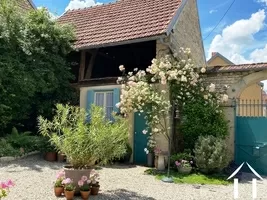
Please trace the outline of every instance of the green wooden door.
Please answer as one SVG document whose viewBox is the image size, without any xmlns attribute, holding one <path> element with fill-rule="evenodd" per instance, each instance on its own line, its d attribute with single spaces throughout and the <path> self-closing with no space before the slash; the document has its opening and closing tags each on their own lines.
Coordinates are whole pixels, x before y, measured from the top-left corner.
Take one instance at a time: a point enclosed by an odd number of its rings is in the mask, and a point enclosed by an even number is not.
<svg viewBox="0 0 267 200">
<path fill-rule="evenodd" d="M 146 135 L 141 132 L 146 128 L 145 118 L 144 120 L 144 115 L 140 115 L 137 113 L 135 113 L 134 118 L 134 157 L 134 163 L 136 164 L 145 165 L 147 162 L 147 156 L 144 150 L 147 146 L 147 133 Z"/>
</svg>

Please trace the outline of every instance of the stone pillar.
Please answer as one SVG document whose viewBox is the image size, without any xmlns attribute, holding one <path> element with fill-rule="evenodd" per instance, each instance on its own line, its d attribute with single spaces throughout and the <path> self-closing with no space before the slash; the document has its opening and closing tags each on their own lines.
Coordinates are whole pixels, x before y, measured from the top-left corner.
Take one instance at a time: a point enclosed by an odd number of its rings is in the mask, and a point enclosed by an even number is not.
<svg viewBox="0 0 267 200">
<path fill-rule="evenodd" d="M 230 153 L 230 157 L 233 161 L 234 157 L 235 143 L 235 109 L 234 105 L 231 105 L 231 103 L 227 103 L 229 104 L 222 106 L 225 116 L 225 117 L 228 122 L 228 126 L 229 130 L 228 129 L 229 135 L 226 140 L 227 145 Z"/>
</svg>

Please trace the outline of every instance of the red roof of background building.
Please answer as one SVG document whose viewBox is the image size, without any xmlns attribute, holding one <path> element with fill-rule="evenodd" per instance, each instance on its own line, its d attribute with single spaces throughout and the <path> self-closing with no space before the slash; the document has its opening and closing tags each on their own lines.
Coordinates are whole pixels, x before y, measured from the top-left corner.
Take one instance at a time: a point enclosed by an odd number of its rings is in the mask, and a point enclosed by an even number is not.
<svg viewBox="0 0 267 200">
<path fill-rule="evenodd" d="M 123 0 L 108 4 L 88 8 L 68 11 L 57 20 L 61 23 L 71 23 L 75 28 L 77 39 L 76 48 L 87 48 L 105 45 L 113 43 L 150 37 L 159 36 L 167 32 L 169 25 L 175 17 L 181 4 L 182 0 Z"/>
<path fill-rule="evenodd" d="M 208 67 L 208 68 L 207 72 L 210 73 L 229 72 L 236 72 L 240 71 L 240 72 L 244 71 L 248 71 L 263 70 L 267 69 L 267 63 L 253 63 L 249 64 L 244 64 L 232 65 L 220 66 Z"/>
</svg>

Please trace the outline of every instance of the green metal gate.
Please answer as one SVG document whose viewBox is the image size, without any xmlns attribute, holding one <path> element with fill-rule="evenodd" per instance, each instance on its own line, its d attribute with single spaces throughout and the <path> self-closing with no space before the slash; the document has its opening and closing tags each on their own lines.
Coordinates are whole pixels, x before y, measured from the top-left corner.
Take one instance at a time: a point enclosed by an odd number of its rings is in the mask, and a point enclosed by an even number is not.
<svg viewBox="0 0 267 200">
<path fill-rule="evenodd" d="M 236 106 L 235 131 L 235 160 L 236 164 L 240 164 L 244 162 L 248 162 L 257 172 L 263 175 L 267 175 L 267 123 L 266 108 L 266 104 L 262 102 L 249 100 L 243 101 L 238 100 Z"/>
</svg>

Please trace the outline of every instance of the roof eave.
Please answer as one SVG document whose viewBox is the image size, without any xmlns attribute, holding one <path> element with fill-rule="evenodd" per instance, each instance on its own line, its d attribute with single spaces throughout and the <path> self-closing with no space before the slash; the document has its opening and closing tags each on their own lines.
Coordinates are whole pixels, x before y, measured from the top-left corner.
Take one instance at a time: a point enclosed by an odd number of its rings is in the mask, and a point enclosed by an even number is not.
<svg viewBox="0 0 267 200">
<path fill-rule="evenodd" d="M 99 48 L 115 46 L 124 45 L 135 43 L 137 43 L 149 41 L 156 40 L 162 38 L 166 38 L 167 36 L 166 32 L 161 34 L 148 37 L 140 38 L 129 40 L 122 41 L 118 42 L 110 43 L 95 45 L 86 45 L 82 47 L 78 48 L 75 49 L 79 50 L 94 49 Z"/>
<path fill-rule="evenodd" d="M 224 60 L 227 64 L 225 65 L 235 65 L 235 64 L 221 54 L 217 52 L 216 55 L 211 57 L 207 62 L 207 64 L 211 64 L 209 63 L 211 62 L 217 57 L 219 57 Z"/>
<path fill-rule="evenodd" d="M 170 34 L 174 27 L 183 9 L 188 1 L 189 0 L 182 0 L 181 4 L 177 10 L 175 14 L 171 20 L 167 28 L 166 33 L 168 35 Z"/>
<path fill-rule="evenodd" d="M 28 0 L 28 1 L 35 10 L 36 8 L 36 7 L 32 0 Z"/>
</svg>

